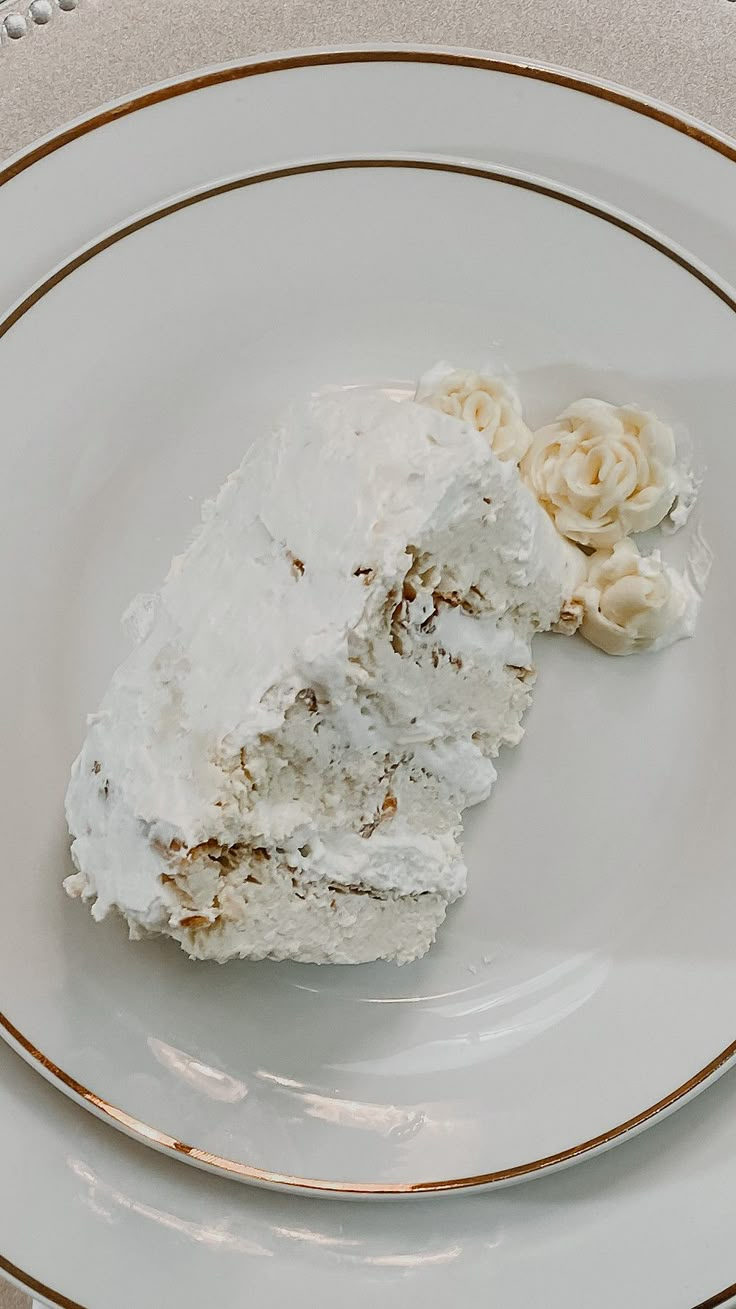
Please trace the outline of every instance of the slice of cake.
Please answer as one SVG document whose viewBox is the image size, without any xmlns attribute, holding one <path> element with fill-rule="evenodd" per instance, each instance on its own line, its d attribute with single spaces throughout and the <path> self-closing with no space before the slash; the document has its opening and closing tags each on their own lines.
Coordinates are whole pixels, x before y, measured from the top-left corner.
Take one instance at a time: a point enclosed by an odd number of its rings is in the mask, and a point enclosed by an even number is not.
<svg viewBox="0 0 736 1309">
<path fill-rule="evenodd" d="M 472 425 L 411 401 L 397 402 L 378 394 L 351 393 L 314 398 L 251 452 L 203 513 L 202 528 L 156 595 L 137 600 L 130 615 L 138 643 L 113 678 L 74 767 L 66 801 L 76 873 L 65 882 L 68 892 L 90 901 L 97 920 L 115 908 L 126 918 L 132 937 L 159 932 L 175 937 L 192 957 L 222 960 L 237 957 L 354 963 L 382 958 L 408 962 L 427 951 L 449 904 L 465 891 L 466 871 L 460 844 L 462 809 L 487 797 L 496 775 L 492 761 L 502 745 L 517 744 L 534 674 L 530 645 L 533 634 L 556 623 L 574 585 L 569 550 L 510 462 L 501 462 Z"/>
</svg>

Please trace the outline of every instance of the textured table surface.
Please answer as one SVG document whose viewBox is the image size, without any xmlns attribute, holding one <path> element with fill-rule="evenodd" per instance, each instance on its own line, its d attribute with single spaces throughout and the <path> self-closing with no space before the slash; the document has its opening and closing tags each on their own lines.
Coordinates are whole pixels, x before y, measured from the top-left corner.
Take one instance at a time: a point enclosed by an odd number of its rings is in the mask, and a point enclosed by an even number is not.
<svg viewBox="0 0 736 1309">
<path fill-rule="evenodd" d="M 533 58 L 605 77 L 673 104 L 736 136 L 736 4 L 729 0 L 545 0 L 433 0 L 227 0 L 82 0 L 72 12 L 57 12 L 46 26 L 31 25 L 24 38 L 0 44 L 0 159 L 72 117 L 143 85 L 204 65 L 266 51 L 327 44 L 388 41 L 463 46 Z M 28 1309 L 27 1297 L 0 1283 L 0 1309 Z M 0 0 L 0 16 L 27 13 L 29 0 Z"/>
</svg>

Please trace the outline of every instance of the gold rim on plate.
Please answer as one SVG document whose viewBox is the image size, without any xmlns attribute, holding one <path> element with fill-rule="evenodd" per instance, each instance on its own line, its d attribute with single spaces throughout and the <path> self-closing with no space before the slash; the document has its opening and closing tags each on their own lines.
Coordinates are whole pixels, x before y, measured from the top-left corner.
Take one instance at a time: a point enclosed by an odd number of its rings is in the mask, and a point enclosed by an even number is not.
<svg viewBox="0 0 736 1309">
<path fill-rule="evenodd" d="M 322 1194 L 380 1196 L 436 1193 L 487 1186 L 547 1171 L 604 1148 L 668 1110 L 722 1071 L 736 1054 L 735 1041 L 678 1088 L 628 1120 L 588 1140 L 539 1159 L 481 1174 L 428 1181 L 390 1183 L 341 1181 L 286 1174 L 220 1156 L 181 1141 L 113 1105 L 82 1084 L 47 1057 L 1 1012 L 0 1030 L 52 1080 L 57 1082 L 101 1116 L 166 1153 L 173 1153 L 210 1170 L 260 1184 Z M 87 247 L 42 282 L 0 322 L 0 339 L 41 299 L 83 265 L 132 234 L 185 209 L 227 193 L 286 178 L 335 171 L 375 169 L 413 169 L 467 176 L 512 186 L 561 201 L 614 226 L 640 240 L 687 271 L 736 313 L 736 300 L 730 292 L 653 233 L 577 195 L 569 194 L 547 183 L 478 165 L 424 158 L 410 159 L 392 157 L 369 159 L 344 159 L 298 164 L 247 175 L 199 190 L 147 213 L 114 230 Z"/>
<path fill-rule="evenodd" d="M 333 50 L 249 62 L 216 69 L 152 89 L 108 107 L 59 132 L 16 156 L 0 173 L 0 187 L 48 155 L 88 133 L 151 105 L 222 83 L 297 68 L 372 62 L 419 63 L 462 67 L 538 80 L 602 99 L 671 128 L 736 163 L 736 143 L 659 104 L 644 100 L 622 89 L 553 68 L 515 60 L 418 49 Z M 662 1114 L 722 1072 L 736 1055 L 736 1040 L 670 1095 L 608 1132 L 560 1153 L 500 1172 L 437 1183 L 356 1186 L 288 1177 L 224 1160 L 154 1130 L 111 1105 L 73 1079 L 33 1045 L 1 1012 L 0 1028 L 10 1044 L 26 1056 L 51 1082 L 57 1082 L 99 1116 L 166 1153 L 184 1156 L 206 1168 L 256 1181 L 325 1193 L 383 1195 L 464 1189 L 541 1172 L 603 1148 Z M 567 202 L 609 222 L 643 240 L 690 272 L 736 312 L 736 302 L 728 292 L 676 251 L 624 219 L 547 186 L 478 167 L 392 159 L 385 160 L 336 161 L 328 165 L 306 165 L 274 171 L 213 188 L 147 215 L 83 251 L 32 293 L 0 325 L 1 336 L 50 289 L 100 251 L 154 221 L 182 208 L 230 189 L 281 176 L 329 167 L 403 166 L 440 168 L 526 187 Z M 81 1304 L 50 1288 L 0 1255 L 0 1270 L 63 1309 L 85 1309 Z M 692 1309 L 716 1309 L 736 1295 L 735 1283 Z"/>
</svg>

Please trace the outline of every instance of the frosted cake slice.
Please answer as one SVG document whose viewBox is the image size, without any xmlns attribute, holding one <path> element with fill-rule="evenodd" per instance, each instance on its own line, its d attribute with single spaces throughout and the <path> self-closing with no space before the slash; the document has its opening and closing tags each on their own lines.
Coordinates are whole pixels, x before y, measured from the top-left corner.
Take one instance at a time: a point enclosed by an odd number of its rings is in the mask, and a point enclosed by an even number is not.
<svg viewBox="0 0 736 1309">
<path fill-rule="evenodd" d="M 519 742 L 533 678 L 531 637 L 557 623 L 573 584 L 569 550 L 510 462 L 501 462 L 473 426 L 424 405 L 361 392 L 318 397 L 292 412 L 274 436 L 257 443 L 205 511 L 198 534 L 155 596 L 140 598 L 133 610 L 138 643 L 114 675 L 75 764 L 66 800 L 76 873 L 66 880 L 67 891 L 90 901 L 97 920 L 117 909 L 134 937 L 164 932 L 197 959 L 267 958 L 340 963 L 416 959 L 429 948 L 449 904 L 465 892 L 466 872 L 460 842 L 463 809 L 490 794 L 499 748 Z"/>
</svg>

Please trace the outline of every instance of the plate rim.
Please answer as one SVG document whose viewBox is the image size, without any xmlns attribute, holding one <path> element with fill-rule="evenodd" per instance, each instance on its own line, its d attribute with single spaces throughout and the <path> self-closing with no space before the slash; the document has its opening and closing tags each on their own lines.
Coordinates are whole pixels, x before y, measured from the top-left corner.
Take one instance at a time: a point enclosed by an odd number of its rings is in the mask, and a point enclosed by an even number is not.
<svg viewBox="0 0 736 1309">
<path fill-rule="evenodd" d="M 302 1194 L 372 1198 L 454 1193 L 505 1185 L 555 1171 L 603 1151 L 632 1136 L 694 1097 L 736 1061 L 736 1039 L 674 1090 L 631 1117 L 585 1141 L 537 1159 L 474 1175 L 411 1182 L 353 1182 L 293 1175 L 231 1159 L 182 1141 L 121 1109 L 79 1082 L 40 1050 L 5 1014 L 0 1011 L 0 1036 L 49 1081 L 104 1121 L 164 1154 L 173 1155 L 206 1170 L 247 1183 Z M 293 163 L 271 169 L 251 171 L 208 186 L 189 191 L 164 204 L 147 209 L 125 223 L 117 225 L 58 266 L 0 319 L 0 339 L 40 300 L 84 264 L 133 233 L 182 210 L 225 193 L 270 181 L 331 171 L 372 168 L 415 169 L 479 178 L 524 189 L 564 202 L 622 230 L 658 251 L 701 282 L 736 314 L 736 291 L 712 275 L 705 265 L 643 223 L 572 188 L 530 174 L 452 157 L 399 154 L 375 157 L 329 158 Z"/>
<path fill-rule="evenodd" d="M 83 1204 L 83 1210 L 89 1213 L 85 1223 L 86 1229 L 93 1220 L 109 1231 L 109 1222 L 105 1205 L 105 1196 L 111 1192 L 113 1199 L 122 1200 L 124 1210 L 135 1212 L 141 1210 L 155 1238 L 160 1228 L 158 1221 L 153 1221 L 162 1214 L 173 1216 L 182 1212 L 178 1207 L 178 1190 L 171 1191 L 177 1184 L 174 1174 L 168 1172 L 168 1206 L 161 1207 L 156 1201 L 159 1196 L 157 1171 L 155 1161 L 147 1162 L 151 1156 L 144 1155 L 134 1159 L 131 1155 L 131 1147 L 123 1148 L 122 1142 L 115 1148 L 115 1135 L 104 1134 L 94 1143 L 89 1137 L 93 1130 L 92 1126 L 85 1128 L 84 1123 L 89 1121 L 84 1114 L 77 1124 L 77 1131 L 81 1132 L 82 1136 L 71 1136 L 74 1144 L 79 1146 L 73 1154 L 78 1166 L 70 1171 L 84 1181 L 83 1190 L 76 1189 L 76 1195 L 82 1199 L 94 1196 L 94 1182 L 101 1182 L 102 1211 L 92 1204 Z M 62 1306 L 62 1309 L 83 1309 L 83 1305 L 91 1309 L 94 1304 L 94 1294 L 89 1288 L 80 1295 L 81 1287 L 78 1289 L 72 1262 L 64 1273 L 65 1292 L 53 1288 L 58 1286 L 50 1266 L 44 1273 L 40 1270 L 36 1272 L 25 1271 L 34 1267 L 33 1251 L 27 1248 L 23 1254 L 19 1246 L 14 1257 L 4 1257 L 0 1254 L 0 1275 L 8 1275 L 12 1280 L 38 1297 L 45 1296 L 53 1304 Z M 55 1163 L 51 1175 L 58 1184 L 59 1174 L 68 1172 L 67 1163 L 69 1140 L 64 1133 L 74 1126 L 70 1119 L 64 1119 L 65 1128 L 56 1123 L 51 1116 L 51 1136 L 47 1134 L 47 1147 L 55 1158 Z M 672 1189 L 674 1197 L 681 1194 L 681 1187 L 687 1187 L 693 1195 L 693 1178 L 689 1177 L 690 1168 L 682 1168 L 682 1157 L 676 1175 L 671 1175 L 663 1190 L 663 1181 L 660 1154 L 647 1147 L 647 1155 L 643 1157 L 651 1163 L 657 1161 L 656 1177 L 652 1184 L 656 1186 L 658 1181 L 660 1198 L 665 1200 Z M 695 1137 L 698 1141 L 697 1150 L 694 1157 L 697 1164 L 694 1171 L 699 1173 L 699 1165 L 705 1165 L 708 1159 L 707 1169 L 714 1165 L 712 1154 L 712 1135 L 710 1131 L 702 1132 L 711 1119 L 695 1106 Z M 698 1299 L 697 1305 L 691 1305 L 691 1309 L 716 1309 L 716 1306 L 731 1305 L 736 1294 L 736 1284 L 727 1284 L 727 1270 L 723 1267 L 719 1279 L 721 1289 L 705 1299 Z M 716 1139 L 723 1139 L 724 1132 L 728 1133 L 729 1128 L 724 1106 L 733 1107 L 733 1096 L 725 1085 L 721 1090 L 726 1090 L 726 1100 L 721 1096 L 717 1096 L 716 1111 Z M 635 1304 L 649 1305 L 656 1301 L 659 1306 L 661 1301 L 657 1297 L 657 1283 L 648 1282 L 639 1275 L 644 1271 L 634 1267 L 633 1275 L 627 1276 L 627 1282 L 632 1282 L 641 1289 L 645 1283 L 651 1295 L 639 1296 Z M 26 1144 L 30 1145 L 38 1125 L 41 1121 L 41 1102 L 37 1102 L 32 1115 L 26 1114 L 21 1129 L 21 1139 L 26 1137 Z M 693 1264 L 690 1250 L 688 1276 L 689 1296 L 696 1294 L 701 1298 L 704 1294 L 702 1280 L 703 1268 Z M 578 1182 L 574 1182 L 574 1190 L 570 1191 L 570 1179 L 566 1180 L 562 1195 L 557 1191 L 558 1198 L 568 1205 L 578 1202 L 588 1188 L 583 1186 L 583 1192 L 579 1191 Z M 217 1216 L 227 1216 L 228 1209 L 237 1214 L 238 1208 L 234 1195 L 238 1193 L 230 1191 L 231 1200 L 221 1192 L 216 1192 L 220 1197 L 220 1202 L 217 1208 Z M 732 1183 L 727 1183 L 728 1165 L 718 1164 L 719 1178 L 714 1178 L 724 1198 L 733 1190 Z M 594 1259 L 584 1257 L 585 1274 L 594 1286 L 600 1269 Z M 320 1214 L 313 1210 L 312 1219 L 305 1219 L 296 1225 L 301 1228 L 321 1230 Z M 593 1228 L 597 1228 L 598 1236 L 597 1244 L 601 1246 L 600 1254 L 605 1252 L 605 1234 L 606 1224 L 601 1224 L 599 1215 L 593 1222 Z M 564 1293 L 564 1265 L 555 1260 L 555 1284 L 558 1288 L 558 1292 Z M 673 1138 L 671 1133 L 671 1139 L 680 1153 L 688 1154 L 688 1134 L 681 1134 Z M 667 1248 L 667 1223 L 660 1222 L 656 1227 L 659 1233 L 660 1256 Z M 49 1091 L 42 1094 L 41 1085 L 35 1093 L 32 1079 L 30 1084 L 25 1086 L 25 1097 L 27 1102 L 29 1093 L 34 1093 L 39 1101 L 48 1094 L 55 1094 Z M 670 1302 L 680 1304 L 681 1300 L 677 1293 L 678 1281 L 669 1276 L 668 1280 L 669 1290 L 674 1297 Z M 279 1203 L 271 1213 L 271 1224 L 283 1223 L 282 1208 Z M 702 1222 L 699 1231 L 699 1240 L 695 1241 L 695 1251 L 703 1250 L 703 1236 L 707 1240 L 707 1222 L 704 1231 Z M 677 1211 L 677 1221 L 682 1225 L 688 1221 L 688 1211 L 678 1202 Z M 384 1222 L 372 1230 L 381 1242 L 388 1240 Z M 727 1230 L 722 1230 L 719 1245 L 723 1260 L 723 1251 L 728 1248 Z M 88 1156 L 88 1151 L 94 1144 L 94 1149 L 103 1148 L 107 1153 L 101 1157 L 106 1166 L 101 1171 L 100 1160 L 101 1156 L 94 1152 Z M 12 1100 L 21 1094 L 25 1084 L 16 1085 L 13 1080 Z M 618 1212 L 619 1219 L 626 1216 L 619 1198 L 617 1209 L 608 1213 L 613 1217 Z M 626 1179 L 625 1194 L 630 1191 L 626 1170 L 623 1174 L 618 1172 L 613 1174 L 613 1178 Z M 196 1199 L 196 1208 L 187 1207 L 187 1217 L 200 1212 L 199 1199 Z M 477 1201 L 468 1199 L 466 1203 L 465 1217 L 470 1221 L 470 1209 Z M 327 1275 L 327 1271 L 322 1262 L 316 1273 L 324 1280 Z M 325 1223 L 334 1234 L 336 1219 L 329 1219 L 325 1216 Z M 612 1187 L 603 1187 L 607 1197 L 609 1189 L 616 1196 L 618 1187 L 615 1182 Z M 485 1224 L 481 1224 L 481 1228 L 474 1231 L 481 1240 L 486 1229 Z M 249 1266 L 254 1257 L 254 1251 L 244 1251 Z M 648 1261 L 647 1265 L 653 1273 L 659 1264 Z M 639 1155 L 639 1174 L 642 1179 L 642 1156 Z M 62 1115 L 76 1113 L 76 1109 L 63 1110 Z M 33 1187 L 38 1185 L 38 1177 L 31 1185 L 29 1194 L 33 1194 Z M 154 1256 L 158 1245 L 149 1246 L 149 1250 Z M 146 1180 L 155 1190 L 144 1190 Z M 254 1212 L 258 1210 L 257 1197 L 250 1202 L 255 1206 Z M 419 1302 L 422 1297 L 414 1295 L 410 1302 Z M 54 1103 L 50 1102 L 46 1106 L 46 1111 L 54 1109 Z M 643 1240 L 643 1249 L 650 1245 L 650 1241 Z M 199 1196 L 199 1190 L 190 1192 L 191 1196 Z M 195 1232 L 202 1232 L 202 1228 L 195 1224 Z M 71 1199 L 67 1187 L 64 1198 Z M 9 1200 L 9 1191 L 7 1186 L 5 1199 Z M 18 1079 L 25 1074 L 18 1069 Z M 190 1245 L 200 1245 L 199 1241 L 194 1240 Z M 344 1263 L 340 1263 L 344 1280 Z M 122 1181 L 123 1175 L 120 1169 L 124 1170 L 126 1181 Z M 423 1223 L 415 1230 L 421 1230 L 425 1227 Z M 528 1249 L 529 1243 L 524 1241 L 524 1249 Z M 14 1076 L 12 1067 L 6 1071 Z M 520 1230 L 516 1228 L 516 1236 L 520 1236 Z M 42 1163 L 44 1155 L 36 1161 Z M 611 1180 L 610 1173 L 603 1174 Z M 14 1055 L 8 1055 L 8 1059 L 13 1059 Z M 21 1237 L 22 1244 L 28 1245 L 28 1241 L 23 1242 Z M 643 1200 L 639 1199 L 639 1209 Z M 687 1240 L 684 1245 L 692 1245 Z M 255 1257 L 255 1262 L 260 1263 L 259 1259 Z M 29 1191 L 28 1182 L 25 1191 Z M 19 1229 L 22 1234 L 22 1222 Z M 130 1246 L 130 1237 L 126 1242 Z M 49 1284 L 54 1280 L 54 1287 Z M 29 1071 L 27 1076 L 33 1077 Z M 34 1125 L 34 1117 L 38 1121 Z M 519 1224 L 519 1216 L 515 1222 Z M 350 1255 L 346 1256 L 350 1263 Z M 708 1172 L 708 1179 L 712 1175 Z M 217 1183 L 220 1187 L 224 1183 Z M 530 1196 L 530 1192 L 523 1193 Z M 256 1249 L 261 1250 L 259 1244 Z"/>
<path fill-rule="evenodd" d="M 417 63 L 488 71 L 552 84 L 606 101 L 661 123 L 736 163 L 736 139 L 697 118 L 654 97 L 632 91 L 621 84 L 555 64 L 469 48 L 415 43 L 356 43 L 321 47 L 317 46 L 223 62 L 147 85 L 133 95 L 125 95 L 105 103 L 101 108 L 75 118 L 12 155 L 0 169 L 0 187 L 57 150 L 99 128 L 164 101 L 227 82 L 297 69 L 367 63 Z"/>
</svg>

